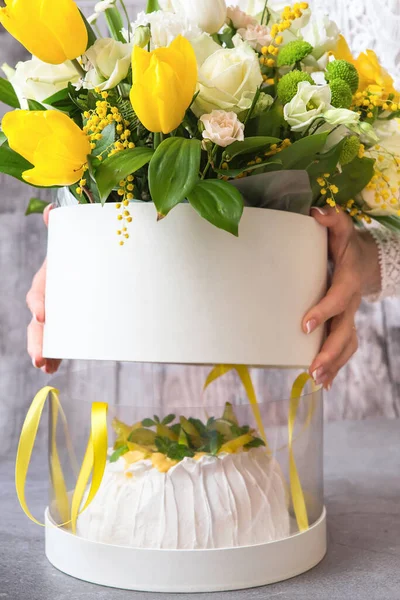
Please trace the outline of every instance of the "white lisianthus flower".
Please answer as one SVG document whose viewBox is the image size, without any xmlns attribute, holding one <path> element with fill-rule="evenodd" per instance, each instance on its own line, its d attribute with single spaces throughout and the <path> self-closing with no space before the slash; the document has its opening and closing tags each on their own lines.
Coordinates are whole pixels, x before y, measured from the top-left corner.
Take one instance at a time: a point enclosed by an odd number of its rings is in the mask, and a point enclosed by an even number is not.
<svg viewBox="0 0 400 600">
<path fill-rule="evenodd" d="M 314 14 L 306 26 L 301 29 L 300 34 L 304 41 L 309 42 L 313 47 L 312 55 L 317 61 L 326 53 L 334 49 L 336 46 L 340 36 L 340 31 L 335 22 L 330 20 L 327 15 Z"/>
<path fill-rule="evenodd" d="M 36 57 L 32 57 L 32 59 L 24 62 L 19 62 L 16 66 L 15 71 L 10 69 L 7 74 L 4 66 L 3 69 L 14 88 L 20 102 L 22 108 L 28 108 L 27 101 L 29 99 L 41 102 L 66 87 L 69 82 L 76 83 L 79 81 L 80 77 L 70 61 L 64 63 L 59 65 L 54 65 L 43 62 Z"/>
<path fill-rule="evenodd" d="M 360 115 L 353 111 L 346 109 L 333 108 L 329 108 L 323 115 L 326 122 L 333 126 L 342 125 L 349 127 L 353 126 L 358 124 L 360 119 Z"/>
<path fill-rule="evenodd" d="M 255 50 L 260 51 L 264 46 L 268 46 L 272 41 L 272 37 L 270 34 L 270 29 L 265 26 L 257 24 L 249 24 L 246 29 L 242 28 L 238 29 L 238 33 L 242 39 L 244 41 L 248 42 L 251 47 Z"/>
<path fill-rule="evenodd" d="M 133 34 L 140 27 L 150 27 L 151 33 L 151 48 L 167 47 L 180 35 L 184 37 L 190 41 L 200 36 L 202 32 L 196 24 L 188 20 L 184 15 L 176 14 L 170 12 L 156 11 L 149 14 L 143 12 L 139 13 L 136 22 L 132 24 Z M 127 32 L 123 31 L 123 35 L 127 40 Z"/>
<path fill-rule="evenodd" d="M 331 91 L 328 85 L 321 86 L 313 85 L 306 81 L 303 81 L 298 84 L 297 93 L 294 97 L 284 108 L 284 117 L 293 131 L 301 132 L 306 130 L 309 125 L 318 117 L 322 117 L 327 109 L 331 107 Z"/>
<path fill-rule="evenodd" d="M 205 128 L 202 134 L 205 140 L 209 140 L 221 147 L 225 148 L 236 141 L 244 141 L 244 125 L 238 118 L 237 114 L 233 112 L 228 112 L 221 110 L 215 110 L 210 114 L 201 115 L 200 120 L 203 124 Z"/>
<path fill-rule="evenodd" d="M 228 7 L 227 12 L 227 22 L 228 24 L 232 23 L 233 27 L 236 29 L 246 28 L 250 25 L 256 25 L 257 23 L 256 19 L 252 16 L 248 14 L 243 11 L 237 6 Z"/>
<path fill-rule="evenodd" d="M 172 5 L 175 13 L 183 15 L 190 21 L 198 25 L 201 30 L 210 34 L 217 33 L 226 22 L 227 12 L 227 8 L 225 0 L 171 0 Z"/>
<path fill-rule="evenodd" d="M 101 90 L 107 90 L 116 87 L 127 75 L 130 67 L 132 48 L 131 44 L 124 44 L 109 38 L 98 39 L 86 52 L 85 56 L 89 62 L 89 69 L 84 82 L 84 87 L 91 89 L 97 87 Z"/>
<path fill-rule="evenodd" d="M 243 43 L 232 49 L 224 48 L 220 49 L 207 58 L 199 70 L 199 93 L 192 108 L 195 115 L 199 117 L 216 109 L 220 109 L 239 113 L 250 108 L 256 92 L 263 81 L 258 56 L 247 43 Z"/>
</svg>

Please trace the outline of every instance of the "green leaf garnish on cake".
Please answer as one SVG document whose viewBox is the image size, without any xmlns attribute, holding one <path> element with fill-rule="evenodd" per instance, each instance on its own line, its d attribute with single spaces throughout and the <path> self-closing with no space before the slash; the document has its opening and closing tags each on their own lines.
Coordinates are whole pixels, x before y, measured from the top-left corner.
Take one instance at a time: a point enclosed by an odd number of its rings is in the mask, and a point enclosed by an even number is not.
<svg viewBox="0 0 400 600">
<path fill-rule="evenodd" d="M 166 472 L 173 466 L 186 458 L 198 459 L 205 455 L 215 456 L 219 454 L 234 453 L 251 450 L 265 445 L 265 443 L 249 425 L 240 426 L 233 407 L 230 403 L 226 403 L 223 414 L 220 418 L 210 417 L 206 423 L 196 418 L 178 417 L 174 414 L 170 414 L 162 419 L 157 415 L 130 426 L 114 418 L 113 427 L 116 433 L 116 441 L 114 445 L 114 451 L 110 458 L 110 462 L 115 462 L 123 456 L 128 464 L 132 464 L 141 460 L 150 459 L 154 467 L 162 472 Z"/>
</svg>

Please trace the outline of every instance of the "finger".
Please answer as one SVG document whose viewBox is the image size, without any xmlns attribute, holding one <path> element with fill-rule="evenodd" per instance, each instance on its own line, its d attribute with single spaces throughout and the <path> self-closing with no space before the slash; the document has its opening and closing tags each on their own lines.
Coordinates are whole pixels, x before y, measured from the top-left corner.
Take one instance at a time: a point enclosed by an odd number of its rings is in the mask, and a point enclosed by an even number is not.
<svg viewBox="0 0 400 600">
<path fill-rule="evenodd" d="M 325 374 L 322 378 L 321 384 L 327 389 L 330 389 L 334 380 L 337 376 L 339 372 L 349 361 L 352 357 L 357 351 L 359 346 L 358 342 L 358 338 L 355 329 L 348 343 L 339 357 L 336 362 L 331 365 L 329 370 Z"/>
<path fill-rule="evenodd" d="M 43 324 L 45 321 L 45 290 L 46 278 L 47 264 L 45 260 L 42 266 L 33 279 L 32 286 L 27 295 L 26 300 L 29 309 L 37 322 Z"/>
<path fill-rule="evenodd" d="M 43 213 L 43 219 L 46 226 L 47 228 L 48 226 L 49 220 L 49 216 L 51 211 L 54 207 L 54 205 L 53 204 L 49 204 L 45 209 Z"/>
<path fill-rule="evenodd" d="M 45 366 L 46 362 L 42 354 L 43 332 L 44 327 L 33 318 L 31 322 L 28 327 L 27 334 L 27 345 L 28 353 L 32 359 L 33 365 L 37 368 L 41 368 Z"/>
<path fill-rule="evenodd" d="M 357 309 L 361 301 L 361 297 L 358 292 L 358 286 L 356 278 L 351 278 L 351 273 L 346 270 L 339 268 L 335 273 L 332 284 L 325 297 L 305 315 L 302 326 L 305 333 L 310 334 L 318 327 L 322 325 L 334 317 L 343 313 L 353 302 L 358 304 Z"/>
<path fill-rule="evenodd" d="M 330 230 L 330 236 L 347 236 L 353 231 L 354 227 L 352 220 L 343 210 L 330 207 L 319 208 L 314 206 L 311 210 L 311 214 L 316 221 Z"/>
<path fill-rule="evenodd" d="M 59 368 L 61 364 L 61 360 L 51 359 L 45 359 L 45 364 L 42 368 L 43 372 L 49 375 L 56 373 Z"/>
</svg>

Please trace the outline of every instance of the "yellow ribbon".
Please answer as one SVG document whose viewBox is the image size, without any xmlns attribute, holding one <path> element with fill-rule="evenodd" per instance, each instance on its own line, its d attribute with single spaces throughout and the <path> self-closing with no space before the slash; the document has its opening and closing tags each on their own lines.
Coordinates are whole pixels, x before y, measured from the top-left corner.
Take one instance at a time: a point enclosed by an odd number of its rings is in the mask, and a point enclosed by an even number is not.
<svg viewBox="0 0 400 600">
<path fill-rule="evenodd" d="M 308 373 L 303 373 L 297 378 L 292 387 L 288 421 L 289 476 L 290 484 L 290 489 L 293 507 L 299 531 L 306 531 L 309 527 L 309 523 L 306 505 L 300 479 L 298 472 L 293 449 L 293 444 L 294 428 L 298 409 L 302 393 L 307 383 L 311 380 L 313 388 L 313 392 L 317 391 L 313 380 Z M 254 417 L 263 440 L 266 444 L 267 450 L 271 452 L 268 446 L 264 427 L 261 414 L 254 387 L 249 370 L 246 366 L 238 365 L 220 365 L 213 368 L 207 378 L 204 387 L 204 391 L 213 382 L 220 377 L 232 370 L 236 371 L 246 392 L 253 411 Z M 307 416 L 306 426 L 310 425 L 315 408 L 315 402 L 313 401 Z"/>
<path fill-rule="evenodd" d="M 50 473 L 55 499 L 56 506 L 61 523 L 57 527 L 63 527 L 72 523 L 72 529 L 76 530 L 76 521 L 79 513 L 86 509 L 94 498 L 100 486 L 106 465 L 108 444 L 107 437 L 107 403 L 92 403 L 91 432 L 83 463 L 78 478 L 72 501 L 71 512 L 68 493 L 56 443 L 56 434 L 58 418 L 60 414 L 66 429 L 67 421 L 60 402 L 58 390 L 52 387 L 45 387 L 37 393 L 29 409 L 21 431 L 16 460 L 15 477 L 17 497 L 24 512 L 36 524 L 43 526 L 32 514 L 27 504 L 25 492 L 27 476 L 40 422 L 45 404 L 49 397 L 51 402 L 50 461 Z M 88 479 L 92 470 L 93 472 L 90 490 L 85 505 L 81 511 L 78 511 L 84 496 Z"/>
</svg>

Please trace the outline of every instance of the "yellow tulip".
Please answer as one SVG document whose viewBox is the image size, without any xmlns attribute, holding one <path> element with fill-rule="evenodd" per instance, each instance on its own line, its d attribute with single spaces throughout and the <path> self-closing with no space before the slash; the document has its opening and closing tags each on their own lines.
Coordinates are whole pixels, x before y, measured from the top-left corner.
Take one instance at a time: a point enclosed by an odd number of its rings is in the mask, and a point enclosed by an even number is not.
<svg viewBox="0 0 400 600">
<path fill-rule="evenodd" d="M 5 0 L 6 7 L 0 9 L 0 22 L 4 28 L 34 55 L 43 61 L 52 64 L 60 64 L 68 60 L 75 59 L 85 53 L 88 42 L 88 34 L 83 20 L 76 4 L 73 0 Z"/>
<path fill-rule="evenodd" d="M 87 156 L 91 153 L 89 137 L 65 114 L 54 110 L 46 111 L 33 111 L 17 110 L 6 114 L 2 121 L 2 128 L 12 149 L 21 155 L 35 167 L 22 173 L 23 179 L 33 185 L 46 187 L 57 186 L 68 186 L 74 184 L 82 178 L 87 161 Z"/>
<path fill-rule="evenodd" d="M 132 61 L 132 77 L 133 83 L 130 95 L 132 106 L 142 124 L 151 132 L 169 133 L 175 129 L 182 123 L 185 113 L 192 101 L 195 92 L 197 81 L 197 63 L 194 51 L 190 43 L 183 36 L 178 36 L 169 47 L 157 49 L 149 52 L 137 46 L 134 47 Z"/>
</svg>

